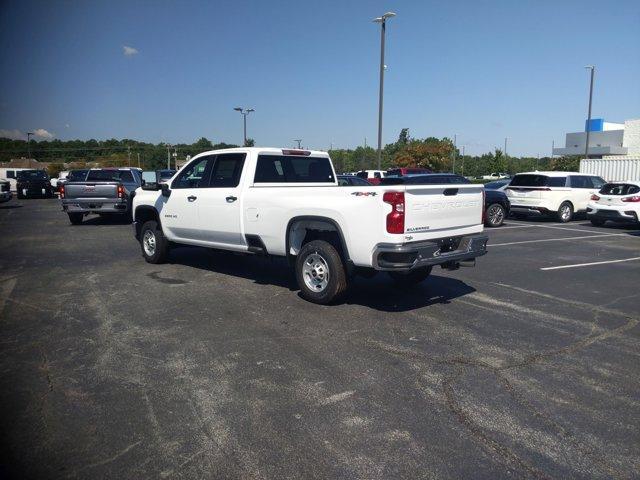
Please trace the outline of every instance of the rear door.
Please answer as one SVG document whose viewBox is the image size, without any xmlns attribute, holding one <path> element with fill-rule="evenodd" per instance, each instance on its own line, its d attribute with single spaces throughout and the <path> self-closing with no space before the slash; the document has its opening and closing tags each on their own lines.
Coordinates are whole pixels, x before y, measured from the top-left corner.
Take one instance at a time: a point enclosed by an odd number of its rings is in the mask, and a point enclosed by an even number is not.
<svg viewBox="0 0 640 480">
<path fill-rule="evenodd" d="M 228 247 L 233 246 L 240 247 L 246 245 L 241 228 L 241 178 L 246 157 L 246 153 L 229 153 L 217 155 L 213 164 L 209 181 L 206 187 L 198 191 L 199 228 L 201 232 L 201 240 Z"/>
<path fill-rule="evenodd" d="M 179 175 L 171 182 L 170 197 L 160 196 L 163 203 L 161 214 L 161 222 L 170 235 L 177 240 L 190 241 L 202 240 L 199 221 L 198 202 L 202 200 L 202 193 L 208 184 L 211 169 L 215 156 L 202 156 L 193 160 L 181 170 Z"/>
<path fill-rule="evenodd" d="M 446 235 L 447 230 L 454 230 L 475 225 L 482 224 L 483 200 L 483 185 L 466 184 L 414 185 L 406 184 L 405 196 L 406 211 L 405 218 L 405 233 L 442 232 Z"/>
<path fill-rule="evenodd" d="M 581 175 L 573 175 L 569 176 L 571 191 L 571 198 L 575 211 L 585 211 L 592 195 L 596 193 L 600 189 L 595 187 L 594 183 L 591 176 Z"/>
</svg>

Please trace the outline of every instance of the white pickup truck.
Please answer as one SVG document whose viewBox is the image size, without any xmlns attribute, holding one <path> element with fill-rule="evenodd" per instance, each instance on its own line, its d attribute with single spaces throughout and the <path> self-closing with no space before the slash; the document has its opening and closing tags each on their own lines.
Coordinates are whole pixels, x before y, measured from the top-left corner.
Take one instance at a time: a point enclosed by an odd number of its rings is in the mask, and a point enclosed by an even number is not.
<svg viewBox="0 0 640 480">
<path fill-rule="evenodd" d="M 473 264 L 475 258 L 485 254 L 487 238 L 483 233 L 483 186 L 474 184 L 360 186 L 339 187 L 331 161 L 327 152 L 266 148 L 235 148 L 202 153 L 196 156 L 165 184 L 146 184 L 137 190 L 133 202 L 135 232 L 146 262 L 163 263 L 172 244 L 186 244 L 263 255 L 286 256 L 294 267 L 298 284 L 304 298 L 316 303 L 324 304 L 336 301 L 346 292 L 349 280 L 355 274 L 370 276 L 381 270 L 387 271 L 396 281 L 413 284 L 426 279 L 434 265 L 455 270 L 462 264 Z"/>
</svg>

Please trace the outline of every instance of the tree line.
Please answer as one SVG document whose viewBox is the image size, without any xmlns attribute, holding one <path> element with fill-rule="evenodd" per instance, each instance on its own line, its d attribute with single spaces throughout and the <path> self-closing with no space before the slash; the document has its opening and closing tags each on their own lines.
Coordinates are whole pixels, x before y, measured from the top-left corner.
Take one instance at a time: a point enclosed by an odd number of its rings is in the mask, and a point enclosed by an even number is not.
<svg viewBox="0 0 640 480">
<path fill-rule="evenodd" d="M 23 140 L 0 138 L 0 161 L 5 162 L 13 158 L 27 157 L 29 149 L 33 159 L 51 163 L 49 173 L 55 176 L 59 170 L 92 166 L 139 166 L 145 170 L 155 170 L 167 167 L 167 147 L 171 158 L 171 165 L 174 166 L 174 152 L 180 160 L 208 150 L 237 147 L 224 142 L 216 143 L 203 137 L 191 144 L 182 143 L 168 146 L 164 143 L 155 144 L 131 139 L 85 140 L 69 140 L 31 141 L 29 145 Z M 505 156 L 500 149 L 480 155 L 462 155 L 451 139 L 430 137 L 422 139 L 410 137 L 408 129 L 402 129 L 396 141 L 384 146 L 381 157 L 381 166 L 384 170 L 394 167 L 424 167 L 436 172 L 454 172 L 467 176 L 473 177 L 495 172 L 515 173 L 533 170 L 578 170 L 579 157 L 542 158 Z M 334 149 L 329 151 L 337 171 L 342 173 L 377 168 L 377 151 L 373 148 L 360 146 L 354 149 Z M 254 146 L 254 140 L 248 139 L 247 146 Z"/>
</svg>

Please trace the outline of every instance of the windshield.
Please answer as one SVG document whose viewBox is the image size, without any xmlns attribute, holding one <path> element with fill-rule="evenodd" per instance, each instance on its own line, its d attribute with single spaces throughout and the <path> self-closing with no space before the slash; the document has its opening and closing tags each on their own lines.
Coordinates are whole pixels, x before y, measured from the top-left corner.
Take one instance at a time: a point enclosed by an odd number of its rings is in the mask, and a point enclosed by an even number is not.
<svg viewBox="0 0 640 480">
<path fill-rule="evenodd" d="M 20 180 L 45 180 L 49 178 L 44 170 L 25 170 L 17 172 L 17 178 Z"/>
<path fill-rule="evenodd" d="M 608 184 L 605 184 L 600 191 L 601 194 L 606 195 L 630 195 L 635 194 L 640 192 L 640 188 L 638 185 L 628 184 L 621 184 L 612 183 Z"/>
<path fill-rule="evenodd" d="M 119 181 L 132 183 L 134 180 L 131 171 L 125 170 L 91 170 L 87 177 L 87 181 Z"/>
<path fill-rule="evenodd" d="M 550 177 L 545 175 L 533 174 L 521 174 L 515 176 L 511 181 L 509 187 L 564 187 L 566 184 L 566 177 Z"/>
<path fill-rule="evenodd" d="M 74 182 L 81 181 L 85 180 L 88 170 L 71 170 L 66 177 L 66 180 L 70 182 Z"/>
</svg>

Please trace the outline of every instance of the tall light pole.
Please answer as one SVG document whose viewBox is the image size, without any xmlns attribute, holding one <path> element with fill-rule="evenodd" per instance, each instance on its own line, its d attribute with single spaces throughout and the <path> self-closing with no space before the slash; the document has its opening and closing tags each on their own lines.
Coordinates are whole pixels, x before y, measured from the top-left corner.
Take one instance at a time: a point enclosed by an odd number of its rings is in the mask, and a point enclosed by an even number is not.
<svg viewBox="0 0 640 480">
<path fill-rule="evenodd" d="M 452 173 L 455 173 L 455 165 L 457 153 L 456 148 L 457 150 L 457 134 L 454 134 L 454 143 L 453 156 Z"/>
<path fill-rule="evenodd" d="M 507 143 L 508 139 L 509 138 L 505 137 L 504 144 L 504 153 L 505 161 L 507 158 Z"/>
<path fill-rule="evenodd" d="M 27 140 L 28 154 L 29 164 L 31 167 L 31 158 L 30 141 L 30 136 L 34 135 L 34 133 L 32 132 L 27 132 Z"/>
<path fill-rule="evenodd" d="M 373 22 L 381 24 L 381 47 L 380 62 L 379 85 L 379 97 L 378 132 L 377 169 L 381 170 L 382 129 L 383 105 L 384 72 L 385 36 L 387 18 L 391 18 L 397 15 L 393 12 L 387 12 L 380 17 L 375 18 Z"/>
<path fill-rule="evenodd" d="M 588 116 L 586 132 L 585 158 L 588 158 L 589 150 L 590 125 L 591 118 L 593 89 L 595 65 L 589 65 L 584 67 L 587 69 L 590 69 L 590 88 L 589 95 L 588 112 Z"/>
<path fill-rule="evenodd" d="M 245 109 L 242 107 L 235 107 L 234 110 L 240 112 L 243 117 L 244 132 L 243 137 L 244 141 L 243 142 L 243 146 L 247 146 L 247 131 L 246 122 L 248 114 L 255 111 L 253 108 Z"/>
<path fill-rule="evenodd" d="M 170 163 L 171 162 L 170 157 L 171 157 L 170 152 L 171 144 L 167 143 L 166 145 L 167 149 L 167 170 L 171 170 Z"/>
<path fill-rule="evenodd" d="M 297 142 L 297 145 L 298 149 L 301 149 L 301 141 L 303 140 L 299 139 L 294 139 L 294 142 Z"/>
</svg>

